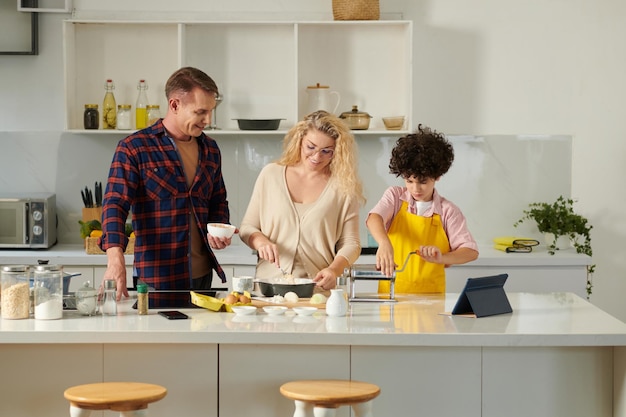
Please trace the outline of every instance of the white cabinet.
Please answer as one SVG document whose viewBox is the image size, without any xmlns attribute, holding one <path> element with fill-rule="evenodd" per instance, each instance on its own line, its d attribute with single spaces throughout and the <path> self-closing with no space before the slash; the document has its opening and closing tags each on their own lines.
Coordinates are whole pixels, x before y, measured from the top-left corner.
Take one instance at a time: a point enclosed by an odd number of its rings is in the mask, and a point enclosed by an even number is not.
<svg viewBox="0 0 626 417">
<path fill-rule="evenodd" d="M 196 66 L 214 78 L 224 99 L 217 110 L 217 124 L 221 129 L 211 133 L 219 135 L 250 133 L 238 130 L 236 118 L 283 118 L 279 130 L 259 133 L 283 134 L 307 113 L 307 86 L 317 84 L 328 85 L 342 97 L 337 113 L 348 111 L 355 105 L 372 115 L 369 131 L 354 131 L 359 134 L 380 134 L 385 131 L 381 117 L 399 115 L 407 116 L 406 131 L 412 130 L 412 21 L 239 22 L 157 22 L 85 21 L 69 20 L 64 22 L 66 110 L 66 130 L 83 130 L 84 104 L 102 104 L 105 79 L 112 79 L 117 87 L 114 92 L 118 103 L 134 104 L 137 94 L 136 86 L 139 79 L 148 80 L 148 101 L 160 105 L 164 116 L 166 107 L 164 86 L 169 75 L 181 66 Z M 101 130 L 88 133 L 115 133 Z"/>
</svg>

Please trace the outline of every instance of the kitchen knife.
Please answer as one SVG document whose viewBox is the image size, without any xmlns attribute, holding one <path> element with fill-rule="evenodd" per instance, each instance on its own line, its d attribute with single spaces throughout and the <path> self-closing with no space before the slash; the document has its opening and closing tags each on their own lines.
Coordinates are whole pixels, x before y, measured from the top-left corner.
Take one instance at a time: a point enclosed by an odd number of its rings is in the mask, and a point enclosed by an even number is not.
<svg viewBox="0 0 626 417">
<path fill-rule="evenodd" d="M 88 207 L 88 203 L 87 198 L 84 191 L 82 190 L 80 190 L 83 203 L 86 208 Z"/>
</svg>

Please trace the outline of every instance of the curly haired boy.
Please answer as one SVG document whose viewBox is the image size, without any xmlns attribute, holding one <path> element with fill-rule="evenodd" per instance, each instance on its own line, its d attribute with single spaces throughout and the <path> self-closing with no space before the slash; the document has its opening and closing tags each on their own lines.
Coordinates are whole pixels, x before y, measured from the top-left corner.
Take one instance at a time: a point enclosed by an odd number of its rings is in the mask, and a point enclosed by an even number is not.
<svg viewBox="0 0 626 417">
<path fill-rule="evenodd" d="M 404 271 L 396 274 L 395 291 L 401 293 L 445 293 L 445 267 L 454 264 L 462 264 L 478 259 L 478 247 L 467 227 L 465 217 L 457 206 L 437 193 L 435 185 L 450 168 L 454 159 L 453 147 L 444 135 L 420 124 L 418 130 L 399 139 L 392 151 L 389 167 L 391 173 L 403 178 L 406 185 L 389 187 L 376 205 L 368 214 L 366 225 L 379 246 L 376 255 L 376 265 L 385 276 L 391 276 L 398 265 L 402 265 L 410 252 L 416 251 L 418 255 L 410 257 Z M 379 281 L 379 293 L 389 293 L 389 281 Z"/>
</svg>

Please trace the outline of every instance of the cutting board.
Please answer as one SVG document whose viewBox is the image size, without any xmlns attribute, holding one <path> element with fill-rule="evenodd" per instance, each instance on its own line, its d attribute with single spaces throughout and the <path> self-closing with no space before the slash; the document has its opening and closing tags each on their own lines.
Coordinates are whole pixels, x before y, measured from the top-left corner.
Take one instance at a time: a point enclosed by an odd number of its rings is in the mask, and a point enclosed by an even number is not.
<svg viewBox="0 0 626 417">
<path fill-rule="evenodd" d="M 311 307 L 315 307 L 319 309 L 325 309 L 325 304 L 310 304 L 310 298 L 302 298 L 296 303 L 287 303 L 289 302 L 281 303 L 275 303 L 268 301 L 272 298 L 258 297 L 252 297 L 252 305 L 257 307 L 272 306 L 284 306 L 289 308 L 298 307 L 305 307 L 303 306 Z"/>
</svg>

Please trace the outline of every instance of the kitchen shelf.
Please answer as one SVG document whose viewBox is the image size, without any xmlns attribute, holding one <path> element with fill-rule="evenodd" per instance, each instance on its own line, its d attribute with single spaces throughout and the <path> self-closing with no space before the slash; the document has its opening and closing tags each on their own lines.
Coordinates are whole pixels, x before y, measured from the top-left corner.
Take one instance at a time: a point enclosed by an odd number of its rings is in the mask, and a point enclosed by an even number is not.
<svg viewBox="0 0 626 417">
<path fill-rule="evenodd" d="M 217 123 L 223 130 L 206 132 L 216 135 L 284 135 L 288 129 L 308 113 L 306 87 L 317 83 L 328 85 L 342 97 L 336 113 L 348 111 L 355 105 L 373 116 L 368 131 L 354 131 L 356 135 L 398 134 L 404 131 L 386 131 L 381 117 L 392 115 L 406 115 L 407 131 L 412 131 L 412 21 L 238 22 L 120 21 L 67 20 L 63 22 L 66 105 L 65 130 L 70 132 L 93 133 L 82 129 L 84 104 L 99 103 L 101 112 L 105 79 L 114 79 L 116 103 L 135 105 L 138 79 L 145 79 L 149 86 L 148 101 L 161 106 L 163 117 L 167 106 L 163 91 L 167 78 L 180 66 L 193 66 L 202 69 L 216 81 L 224 98 L 217 110 Z M 264 119 L 283 118 L 283 128 L 277 131 L 240 131 L 235 118 Z M 110 134 L 118 134 L 124 131 L 106 131 Z"/>
<path fill-rule="evenodd" d="M 221 130 L 204 130 L 204 133 L 209 136 L 231 136 L 254 135 L 271 136 L 273 135 L 282 137 L 287 134 L 288 129 L 272 130 Z M 137 130 L 99 129 L 93 129 L 89 130 L 85 129 L 70 129 L 65 131 L 69 133 L 80 134 L 111 135 L 126 136 L 136 131 Z M 351 131 L 356 136 L 402 136 L 411 132 L 407 130 L 363 130 Z"/>
</svg>

